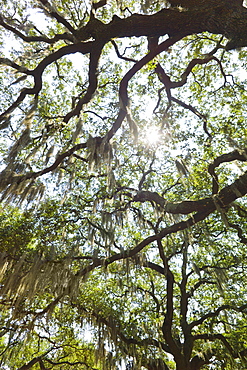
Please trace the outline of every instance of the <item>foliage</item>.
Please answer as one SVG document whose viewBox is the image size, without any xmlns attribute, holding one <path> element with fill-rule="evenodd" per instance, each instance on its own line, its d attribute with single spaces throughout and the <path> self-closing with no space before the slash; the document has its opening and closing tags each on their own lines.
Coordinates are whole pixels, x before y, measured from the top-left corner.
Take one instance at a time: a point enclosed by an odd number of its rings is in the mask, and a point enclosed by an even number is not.
<svg viewBox="0 0 247 370">
<path fill-rule="evenodd" d="M 2 369 L 100 369 L 194 370 L 247 369 L 246 304 L 247 185 L 246 106 L 246 44 L 247 10 L 241 1 L 215 0 L 151 1 L 100 1 L 96 3 L 76 1 L 1 1 L 0 28 L 1 32 L 0 83 L 1 104 L 0 127 L 1 172 L 0 177 L 1 204 L 0 215 L 0 361 Z"/>
</svg>

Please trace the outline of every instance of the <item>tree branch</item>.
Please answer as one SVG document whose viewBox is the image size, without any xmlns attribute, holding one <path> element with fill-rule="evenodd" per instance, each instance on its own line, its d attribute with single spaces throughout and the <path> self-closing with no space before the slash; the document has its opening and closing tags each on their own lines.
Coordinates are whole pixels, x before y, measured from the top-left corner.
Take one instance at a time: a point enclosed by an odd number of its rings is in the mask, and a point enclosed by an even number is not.
<svg viewBox="0 0 247 370">
<path fill-rule="evenodd" d="M 48 0 L 40 0 L 40 1 L 48 10 L 49 15 L 54 18 L 60 23 L 64 25 L 72 34 L 76 35 L 76 31 L 72 26 L 62 15 L 57 12 L 53 5 L 50 4 Z"/>
<path fill-rule="evenodd" d="M 65 116 L 64 121 L 65 122 L 67 123 L 73 116 L 79 116 L 82 108 L 83 106 L 84 105 L 90 102 L 97 88 L 98 83 L 97 72 L 98 65 L 100 57 L 104 44 L 95 42 L 92 44 L 94 44 L 90 52 L 89 73 L 89 84 L 87 90 L 85 94 L 78 102 L 75 108 L 69 113 Z"/>
<path fill-rule="evenodd" d="M 26 364 L 17 369 L 18 370 L 27 370 L 33 367 L 35 364 L 40 362 L 40 360 L 50 352 L 52 351 L 52 347 L 51 349 L 47 350 L 45 353 L 40 356 L 34 358 Z"/>
<path fill-rule="evenodd" d="M 209 173 L 212 177 L 213 182 L 212 189 L 212 193 L 214 194 L 218 193 L 219 188 L 218 177 L 216 173 L 215 172 L 215 168 L 219 166 L 220 164 L 225 163 L 231 162 L 235 160 L 243 161 L 247 161 L 247 148 L 243 149 L 244 150 L 237 149 L 229 153 L 225 154 L 224 154 L 218 157 L 209 165 L 208 170 Z"/>
<path fill-rule="evenodd" d="M 21 66 L 7 58 L 0 58 L 0 64 L 3 65 L 9 66 L 17 70 L 18 72 L 23 73 L 28 75 L 32 75 L 32 71 L 29 70 L 25 67 Z"/>
<path fill-rule="evenodd" d="M 66 32 L 62 34 L 57 34 L 52 38 L 48 38 L 45 36 L 28 36 L 24 34 L 19 31 L 14 27 L 6 23 L 2 15 L 0 15 L 0 25 L 6 29 L 6 30 L 10 31 L 18 37 L 22 39 L 23 41 L 28 42 L 43 42 L 49 44 L 53 44 L 60 40 L 66 40 L 72 42 L 74 41 L 74 39 L 70 34 Z"/>
<path fill-rule="evenodd" d="M 247 306 L 247 305 L 244 305 L 239 307 L 235 307 L 231 305 L 227 304 L 225 305 L 219 306 L 217 310 L 210 312 L 206 314 L 199 319 L 195 321 L 194 321 L 189 324 L 190 330 L 196 326 L 198 326 L 200 325 L 209 318 L 212 318 L 217 316 L 224 310 L 233 310 L 237 312 L 243 312 L 246 310 Z"/>
<path fill-rule="evenodd" d="M 213 341 L 217 340 L 217 339 L 221 341 L 227 349 L 233 358 L 238 358 L 239 356 L 239 355 L 235 353 L 232 347 L 227 340 L 222 334 L 198 334 L 193 337 L 194 340 L 201 340 L 201 339 Z"/>
<path fill-rule="evenodd" d="M 158 192 L 142 191 L 138 192 L 133 198 L 133 202 L 142 202 L 149 201 L 154 202 L 159 205 L 163 208 L 165 212 L 173 214 L 188 214 L 194 212 L 198 212 L 198 213 L 206 211 L 211 212 L 217 209 L 216 204 L 221 208 L 226 207 L 239 197 L 243 197 L 247 192 L 247 172 L 241 176 L 231 185 L 227 186 L 220 191 L 216 197 L 214 196 L 201 199 L 194 201 L 184 201 L 177 203 L 171 203 L 157 193 Z M 246 153 L 244 150 L 244 154 L 239 154 L 238 150 L 234 152 L 226 155 L 220 156 L 226 159 L 224 161 L 231 161 L 235 159 L 246 161 Z M 221 158 L 220 164 L 224 159 Z"/>
<path fill-rule="evenodd" d="M 44 58 L 34 70 L 27 72 L 34 77 L 34 84 L 33 88 L 26 88 L 21 92 L 19 96 L 13 104 L 4 112 L 0 116 L 0 121 L 5 120 L 6 116 L 13 112 L 20 104 L 24 100 L 27 95 L 38 95 L 42 88 L 42 75 L 46 67 L 55 61 L 66 55 L 71 54 L 78 52 L 83 53 L 81 54 L 86 54 L 91 52 L 93 45 L 93 42 L 79 43 L 71 45 L 65 46 L 61 48 L 55 52 Z"/>
</svg>

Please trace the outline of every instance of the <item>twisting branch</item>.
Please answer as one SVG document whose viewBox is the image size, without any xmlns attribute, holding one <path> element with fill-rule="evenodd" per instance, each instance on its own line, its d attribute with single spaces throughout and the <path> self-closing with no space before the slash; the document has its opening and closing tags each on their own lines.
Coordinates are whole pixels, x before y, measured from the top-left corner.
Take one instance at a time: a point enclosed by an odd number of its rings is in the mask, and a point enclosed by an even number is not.
<svg viewBox="0 0 247 370">
<path fill-rule="evenodd" d="M 203 120 L 203 129 L 210 139 L 212 137 L 207 128 L 207 119 L 205 115 L 201 113 L 194 107 L 185 103 L 178 99 L 173 97 L 171 93 L 171 89 L 181 87 L 187 82 L 187 79 L 193 68 L 198 64 L 203 64 L 207 63 L 211 60 L 216 58 L 210 55 L 203 59 L 194 59 L 190 62 L 185 71 L 181 76 L 181 80 L 176 82 L 172 82 L 169 76 L 165 72 L 161 65 L 160 66 L 159 62 L 155 68 L 155 72 L 157 73 L 159 79 L 164 85 L 166 90 L 169 107 L 172 101 L 176 102 L 176 103 L 189 110 Z M 159 95 L 159 99 L 155 109 L 156 110 L 161 98 Z"/>
<path fill-rule="evenodd" d="M 190 329 L 192 329 L 196 326 L 198 326 L 200 325 L 205 321 L 210 318 L 213 318 L 219 316 L 220 313 L 225 310 L 232 310 L 238 312 L 246 312 L 247 305 L 246 304 L 239 307 L 235 307 L 231 305 L 227 304 L 226 304 L 219 307 L 215 311 L 211 312 L 208 313 L 204 315 L 199 319 L 194 321 L 189 324 Z M 194 339 L 198 339 L 196 334 L 194 337 Z"/>
<path fill-rule="evenodd" d="M 129 101 L 127 87 L 128 89 L 128 84 L 130 80 L 142 67 L 148 63 L 159 54 L 164 51 L 168 49 L 171 45 L 173 45 L 178 41 L 180 40 L 180 37 L 171 37 L 158 45 L 157 47 L 152 50 L 134 65 L 125 75 L 120 83 L 119 93 L 120 99 L 125 109 L 127 108 L 128 104 Z"/>
<path fill-rule="evenodd" d="M 133 259 L 139 264 L 144 267 L 148 268 L 159 273 L 160 274 L 166 276 L 165 271 L 163 267 L 155 263 L 148 261 L 141 261 L 141 262 L 140 264 L 139 259 Z"/>
<path fill-rule="evenodd" d="M 120 260 L 130 258 L 136 255 L 150 244 L 156 241 L 160 241 L 168 235 L 187 229 L 192 226 L 203 220 L 211 213 L 215 210 L 215 204 L 213 201 L 213 208 L 205 207 L 203 211 L 195 214 L 187 220 L 176 223 L 161 230 L 160 232 L 150 236 L 140 242 L 133 248 L 124 250 L 107 258 L 94 258 L 92 263 L 80 269 L 71 279 L 67 284 L 62 294 L 58 296 L 42 311 L 36 314 L 34 319 L 46 314 L 53 307 L 65 296 L 67 295 L 71 288 L 77 280 L 88 274 L 97 268 L 102 267 L 107 267 L 108 265 Z M 242 176 L 231 185 L 223 189 L 219 194 L 219 198 L 221 197 L 222 201 L 226 202 L 227 205 L 238 197 L 242 196 L 247 193 L 247 173 Z M 172 275 L 169 275 L 169 294 L 169 301 L 168 299 L 169 308 L 168 315 L 164 323 L 164 333 L 166 333 L 166 326 L 170 331 L 171 327 L 171 309 L 172 292 L 174 279 Z M 180 351 L 171 334 L 168 333 L 169 346 L 173 354 L 176 354 L 178 362 L 183 362 Z M 159 267 L 148 264 L 147 267 L 157 269 L 159 270 Z M 42 173 L 47 173 L 50 168 L 48 168 Z M 79 148 L 79 145 L 73 148 Z M 238 190 L 236 195 L 236 189 Z M 167 264 L 166 268 L 168 268 Z"/>
<path fill-rule="evenodd" d="M 114 40 L 111 40 L 111 42 L 114 47 L 116 53 L 118 57 L 118 58 L 123 59 L 123 60 L 132 62 L 137 63 L 137 60 L 136 60 L 132 58 L 124 57 L 124 56 L 120 54 L 117 44 Z"/>
<path fill-rule="evenodd" d="M 189 299 L 190 298 L 194 295 L 194 292 L 200 287 L 205 284 L 214 285 L 217 283 L 214 281 L 209 280 L 207 279 L 203 279 L 201 278 L 190 290 L 187 294 Z M 193 272 L 192 270 L 191 274 Z"/>
<path fill-rule="evenodd" d="M 172 97 L 171 96 L 171 100 L 175 102 L 186 109 L 190 110 L 193 113 L 198 117 L 203 120 L 203 127 L 204 131 L 210 139 L 212 136 L 209 132 L 207 128 L 207 119 L 206 115 L 205 115 L 201 113 L 195 108 L 189 104 L 187 104 L 176 98 Z"/>
<path fill-rule="evenodd" d="M 202 316 L 200 319 L 193 321 L 189 324 L 190 330 L 195 327 L 200 325 L 205 321 L 210 318 L 216 317 L 223 311 L 227 309 L 233 309 L 233 307 L 229 305 L 222 305 L 216 310 L 212 312 L 210 312 Z M 238 309 L 234 309 L 237 311 L 238 311 Z"/>
<path fill-rule="evenodd" d="M 4 119 L 18 107 L 27 95 L 38 95 L 42 88 L 42 75 L 46 67 L 55 61 L 66 55 L 71 54 L 78 52 L 83 53 L 81 54 L 86 54 L 91 52 L 93 46 L 93 42 L 88 42 L 84 43 L 79 43 L 71 45 L 65 46 L 53 53 L 43 59 L 34 70 L 27 72 L 34 77 L 34 86 L 31 88 L 25 88 L 20 94 L 14 103 L 4 112 L 0 116 L 0 121 L 4 120 Z"/>
<path fill-rule="evenodd" d="M 213 194 L 217 194 L 219 189 L 218 177 L 216 173 L 215 172 L 215 168 L 219 166 L 220 164 L 228 162 L 231 162 L 235 160 L 243 161 L 247 161 L 247 150 L 246 148 L 242 150 L 238 149 L 226 154 L 224 154 L 218 157 L 209 165 L 208 170 L 209 173 L 212 177 L 213 184 L 212 185 L 212 192 Z"/>
<path fill-rule="evenodd" d="M 60 40 L 66 40 L 72 42 L 73 42 L 73 38 L 70 34 L 66 32 L 62 34 L 56 34 L 53 38 L 49 38 L 45 36 L 28 36 L 24 34 L 18 30 L 14 27 L 5 22 L 3 17 L 0 13 L 0 25 L 6 29 L 6 30 L 10 31 L 15 35 L 22 39 L 23 41 L 28 42 L 43 42 L 49 44 L 53 44 Z"/>
<path fill-rule="evenodd" d="M 5 178 L 5 171 L 2 171 L 1 175 L 4 177 L 3 183 L 5 187 L 6 185 L 14 183 L 18 184 L 24 181 L 31 179 L 35 179 L 48 173 L 53 171 L 62 163 L 64 159 L 69 157 L 75 153 L 73 152 L 83 149 L 87 147 L 87 143 L 82 143 L 76 145 L 67 151 L 59 155 L 51 166 L 45 168 L 45 169 L 35 172 L 31 172 L 24 175 L 19 175 L 15 174 L 11 175 L 11 174 Z"/>
<path fill-rule="evenodd" d="M 221 62 L 215 57 L 213 55 L 218 49 L 221 46 L 217 45 L 205 58 L 196 58 L 191 61 L 181 76 L 180 81 L 173 82 L 170 78 L 166 73 L 159 62 L 154 69 L 157 74 L 159 79 L 164 85 L 166 90 L 168 102 L 168 106 L 167 111 L 170 106 L 172 101 L 173 101 L 185 108 L 189 110 L 203 120 L 203 128 L 205 132 L 210 139 L 212 137 L 207 128 L 207 120 L 206 116 L 201 113 L 196 109 L 192 106 L 185 103 L 178 99 L 173 97 L 171 93 L 171 89 L 181 87 L 187 82 L 188 77 L 192 70 L 196 65 L 201 65 L 209 63 L 212 60 L 216 60 L 220 67 L 220 69 L 225 79 L 226 79 Z M 152 50 L 157 47 L 158 39 L 157 37 L 148 37 L 148 43 L 149 49 Z M 161 88 L 159 91 L 159 98 L 156 106 L 154 110 L 155 111 L 160 103 L 161 97 L 160 93 L 162 90 Z"/>
<path fill-rule="evenodd" d="M 132 77 L 145 65 L 162 52 L 168 49 L 172 45 L 181 39 L 181 35 L 176 37 L 171 37 L 158 45 L 155 49 L 152 50 L 140 60 L 127 72 L 123 78 L 120 83 L 119 92 L 120 108 L 118 116 L 111 128 L 104 138 L 106 141 L 110 140 L 121 126 L 124 119 L 127 115 L 131 115 L 129 108 L 128 84 Z"/>
<path fill-rule="evenodd" d="M 247 244 L 247 237 L 243 235 L 245 234 L 244 233 L 243 231 L 239 225 L 235 224 L 228 222 L 230 223 L 228 223 L 230 227 L 235 229 L 236 231 L 237 229 L 237 233 L 241 243 L 246 244 Z"/>
<path fill-rule="evenodd" d="M 192 217 L 185 221 L 180 222 L 172 225 L 163 229 L 158 233 L 150 236 L 143 240 L 139 243 L 133 248 L 124 250 L 111 256 L 107 258 L 94 258 L 92 263 L 85 267 L 82 267 L 72 278 L 64 289 L 63 293 L 55 298 L 42 312 L 36 313 L 35 317 L 33 321 L 38 317 L 40 317 L 44 315 L 60 301 L 63 297 L 67 295 L 74 283 L 76 281 L 84 276 L 86 276 L 97 268 L 100 267 L 106 267 L 111 264 L 117 261 L 133 257 L 143 250 L 147 246 L 153 242 L 158 241 L 169 235 L 178 231 L 187 229 L 189 227 L 194 225 L 207 217 L 210 212 L 206 211 L 205 212 L 196 214 Z M 157 265 L 151 263 L 147 263 L 147 267 L 163 273 Z M 173 282 L 171 279 L 170 282 L 173 286 Z M 170 326 L 170 320 L 169 323 Z"/>
<path fill-rule="evenodd" d="M 171 82 L 171 88 L 181 87 L 185 84 L 186 84 L 188 77 L 196 65 L 201 65 L 208 64 L 210 61 L 215 60 L 216 60 L 218 64 L 218 59 L 213 56 L 214 55 L 206 54 L 208 55 L 204 58 L 195 58 L 192 60 L 190 62 L 181 76 L 181 80 L 176 82 Z M 217 50 L 213 51 L 216 52 Z"/>
<path fill-rule="evenodd" d="M 75 108 L 65 116 L 64 121 L 65 122 L 67 123 L 73 116 L 79 116 L 82 108 L 83 106 L 84 105 L 90 102 L 96 90 L 98 85 L 97 70 L 100 57 L 104 43 L 98 43 L 96 40 L 94 43 L 93 41 L 93 46 L 90 52 L 89 73 L 89 84 L 86 92 L 84 96 L 80 99 L 79 100 Z"/>
<path fill-rule="evenodd" d="M 153 113 L 156 113 L 156 111 L 158 108 L 160 104 L 162 97 L 162 93 L 161 95 L 162 91 L 166 88 L 164 87 L 163 87 L 159 89 L 158 92 L 158 98 L 155 108 L 153 109 Z M 164 118 L 165 118 L 171 106 L 171 104 L 169 103 L 167 108 L 166 109 L 164 114 L 163 115 Z M 161 129 L 165 128 L 164 127 L 164 124 L 163 122 Z M 164 121 L 164 119 L 162 120 Z"/>
<path fill-rule="evenodd" d="M 48 1 L 49 0 L 39 0 L 48 10 L 48 14 L 54 18 L 60 23 L 64 25 L 72 34 L 76 36 L 76 31 L 68 21 L 62 16 L 56 10 Z"/>
</svg>

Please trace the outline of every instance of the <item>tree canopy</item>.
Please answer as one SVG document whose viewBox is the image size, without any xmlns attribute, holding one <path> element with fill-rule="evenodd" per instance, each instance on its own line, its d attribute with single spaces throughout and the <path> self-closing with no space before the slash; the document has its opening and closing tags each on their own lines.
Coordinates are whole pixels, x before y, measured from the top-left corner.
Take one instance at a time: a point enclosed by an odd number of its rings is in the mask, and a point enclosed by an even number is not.
<svg viewBox="0 0 247 370">
<path fill-rule="evenodd" d="M 0 130 L 1 171 L 0 176 L 0 308 L 0 363 L 2 369 L 57 369 L 196 370 L 247 369 L 247 261 L 246 257 L 247 231 L 247 127 L 246 123 L 247 89 L 247 9 L 243 1 L 235 0 L 140 0 L 102 0 L 98 2 L 71 0 L 0 0 L 0 89 L 1 97 Z"/>
</svg>

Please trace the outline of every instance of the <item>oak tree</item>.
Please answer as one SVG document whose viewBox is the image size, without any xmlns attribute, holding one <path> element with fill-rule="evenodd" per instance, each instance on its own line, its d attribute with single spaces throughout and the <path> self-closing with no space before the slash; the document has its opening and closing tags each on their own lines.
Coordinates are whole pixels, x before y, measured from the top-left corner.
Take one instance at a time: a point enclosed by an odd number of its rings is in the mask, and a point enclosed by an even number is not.
<svg viewBox="0 0 247 370">
<path fill-rule="evenodd" d="M 238 0 L 111 1 L 45 0 L 15 1 L 1 0 L 0 22 L 1 38 L 0 77 L 1 81 L 0 146 L 1 153 L 0 298 L 0 345 L 1 367 L 5 369 L 114 369 L 118 368 L 155 370 L 246 369 L 247 359 L 246 313 L 246 285 L 247 171 L 246 118 L 247 8 Z"/>
</svg>

